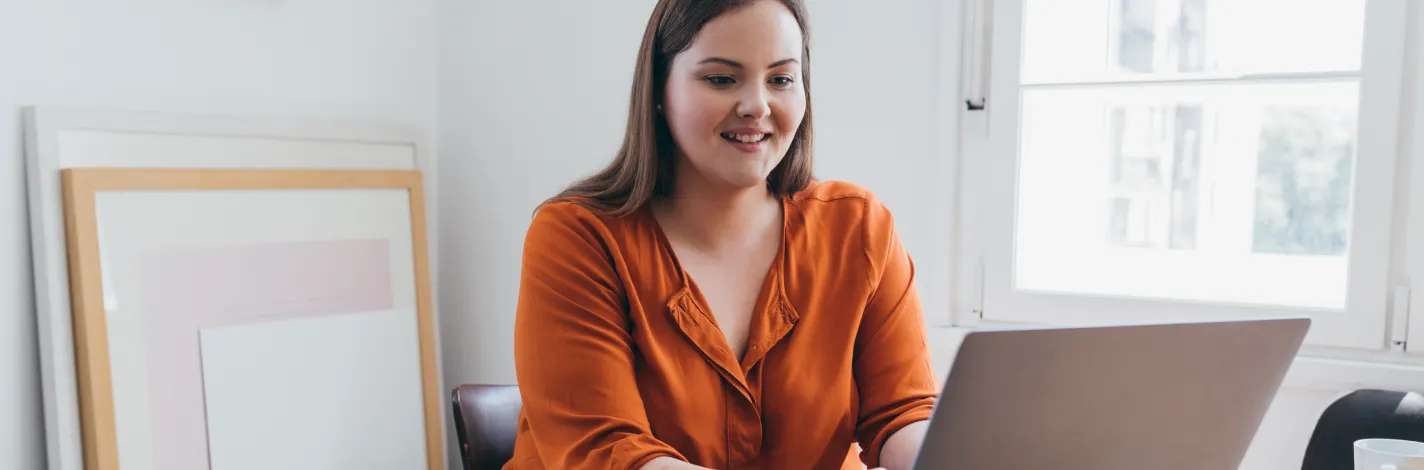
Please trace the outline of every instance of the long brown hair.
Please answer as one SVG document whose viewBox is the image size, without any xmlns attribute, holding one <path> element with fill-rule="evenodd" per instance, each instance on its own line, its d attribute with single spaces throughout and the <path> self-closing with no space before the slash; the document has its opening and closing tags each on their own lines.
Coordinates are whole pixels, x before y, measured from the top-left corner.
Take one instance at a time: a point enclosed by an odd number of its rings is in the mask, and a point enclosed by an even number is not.
<svg viewBox="0 0 1424 470">
<path fill-rule="evenodd" d="M 621 147 L 613 161 L 600 171 L 576 182 L 545 202 L 568 201 L 577 203 L 604 215 L 621 216 L 636 212 L 656 196 L 669 194 L 675 162 L 674 143 L 666 121 L 656 107 L 661 100 L 670 65 L 674 56 L 686 50 L 704 25 L 723 14 L 763 0 L 660 0 L 649 19 L 638 54 L 625 133 Z M 803 0 L 776 0 L 788 8 L 798 22 L 803 37 L 802 82 L 807 102 L 803 120 L 785 156 L 767 177 L 768 190 L 779 196 L 789 195 L 806 187 L 812 179 L 811 143 L 812 125 L 810 90 L 810 34 Z"/>
</svg>

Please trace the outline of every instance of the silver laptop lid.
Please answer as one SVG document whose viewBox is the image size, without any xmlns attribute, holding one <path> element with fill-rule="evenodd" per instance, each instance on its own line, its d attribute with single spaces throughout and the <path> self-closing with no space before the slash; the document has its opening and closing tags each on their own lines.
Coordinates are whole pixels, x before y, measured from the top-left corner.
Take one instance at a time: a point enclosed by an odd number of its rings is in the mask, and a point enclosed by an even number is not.
<svg viewBox="0 0 1424 470">
<path fill-rule="evenodd" d="M 988 329 L 971 332 L 963 340 L 934 412 L 915 469 L 1189 470 L 1237 469 L 1309 328 L 1309 318 L 1107 326 Z"/>
</svg>

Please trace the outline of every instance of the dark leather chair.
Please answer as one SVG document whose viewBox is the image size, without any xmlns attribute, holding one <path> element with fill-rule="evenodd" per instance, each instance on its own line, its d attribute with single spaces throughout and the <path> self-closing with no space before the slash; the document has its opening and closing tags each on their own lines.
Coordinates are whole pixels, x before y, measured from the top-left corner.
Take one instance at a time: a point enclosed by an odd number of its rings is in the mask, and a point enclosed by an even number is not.
<svg viewBox="0 0 1424 470">
<path fill-rule="evenodd" d="M 1321 414 L 1305 453 L 1302 470 L 1332 470 L 1353 468 L 1353 445 L 1356 440 L 1368 438 L 1383 438 L 1424 441 L 1424 396 L 1409 392 L 1367 389 L 1352 392 L 1336 400 Z"/>
<path fill-rule="evenodd" d="M 512 459 L 522 405 L 522 400 L 517 386 L 466 384 L 454 388 L 451 397 L 456 431 L 465 470 L 488 470 L 499 469 Z"/>
</svg>

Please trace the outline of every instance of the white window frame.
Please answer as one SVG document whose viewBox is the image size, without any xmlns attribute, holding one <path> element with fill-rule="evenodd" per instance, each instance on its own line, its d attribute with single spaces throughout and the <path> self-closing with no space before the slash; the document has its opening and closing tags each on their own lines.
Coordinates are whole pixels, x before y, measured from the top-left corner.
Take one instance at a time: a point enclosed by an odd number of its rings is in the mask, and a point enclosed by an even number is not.
<svg viewBox="0 0 1424 470">
<path fill-rule="evenodd" d="M 1424 77 L 1424 37 L 1417 37 L 1407 50 L 1412 57 L 1414 66 L 1411 70 L 1414 82 L 1412 101 L 1404 104 L 1410 108 L 1407 133 L 1402 140 L 1407 143 L 1402 150 L 1409 166 L 1407 175 L 1402 175 L 1397 182 L 1404 183 L 1408 195 L 1401 200 L 1407 201 L 1407 211 L 1402 211 L 1408 220 L 1404 223 L 1403 240 L 1395 246 L 1404 250 L 1402 273 L 1394 292 L 1395 315 L 1391 324 L 1391 350 L 1424 357 L 1424 86 L 1419 86 L 1419 77 Z M 1416 4 L 1409 21 L 1414 25 L 1424 24 L 1424 9 Z"/>
<path fill-rule="evenodd" d="M 1019 135 L 1021 30 L 1024 0 L 971 0 L 964 3 L 963 86 L 966 102 L 960 104 L 959 252 L 958 291 L 954 322 L 959 325 L 999 322 L 1077 324 L 1305 316 L 1314 319 L 1307 345 L 1382 350 L 1396 341 L 1390 334 L 1392 235 L 1394 230 L 1395 164 L 1398 158 L 1403 74 L 1410 11 L 1405 0 L 1367 0 L 1364 47 L 1361 64 L 1356 166 L 1353 199 L 1346 303 L 1343 309 L 1320 309 L 1027 291 L 1013 288 L 1013 271 Z M 1414 271 L 1424 273 L 1424 240 L 1418 241 L 1409 258 Z M 1424 225 L 1424 195 L 1414 194 L 1411 225 Z M 1423 319 L 1407 325 L 1418 344 L 1424 345 Z M 1424 164 L 1413 167 L 1414 181 L 1424 185 Z M 976 103 L 982 97 L 987 100 L 984 110 L 970 110 L 966 103 Z M 1418 295 L 1412 302 L 1424 302 L 1424 295 Z"/>
</svg>

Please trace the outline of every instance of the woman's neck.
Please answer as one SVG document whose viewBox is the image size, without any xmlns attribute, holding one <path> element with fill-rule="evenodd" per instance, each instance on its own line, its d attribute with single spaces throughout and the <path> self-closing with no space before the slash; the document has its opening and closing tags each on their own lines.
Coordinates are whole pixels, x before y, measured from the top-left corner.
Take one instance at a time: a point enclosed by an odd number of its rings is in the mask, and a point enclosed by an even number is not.
<svg viewBox="0 0 1424 470">
<path fill-rule="evenodd" d="M 699 182 L 685 180 L 677 182 L 669 195 L 656 206 L 658 219 L 662 223 L 672 225 L 682 239 L 690 242 L 700 250 L 712 252 L 728 249 L 738 250 L 746 247 L 763 238 L 768 231 L 780 226 L 781 218 L 781 206 L 776 196 L 764 185 L 748 188 L 718 188 Z"/>
</svg>

